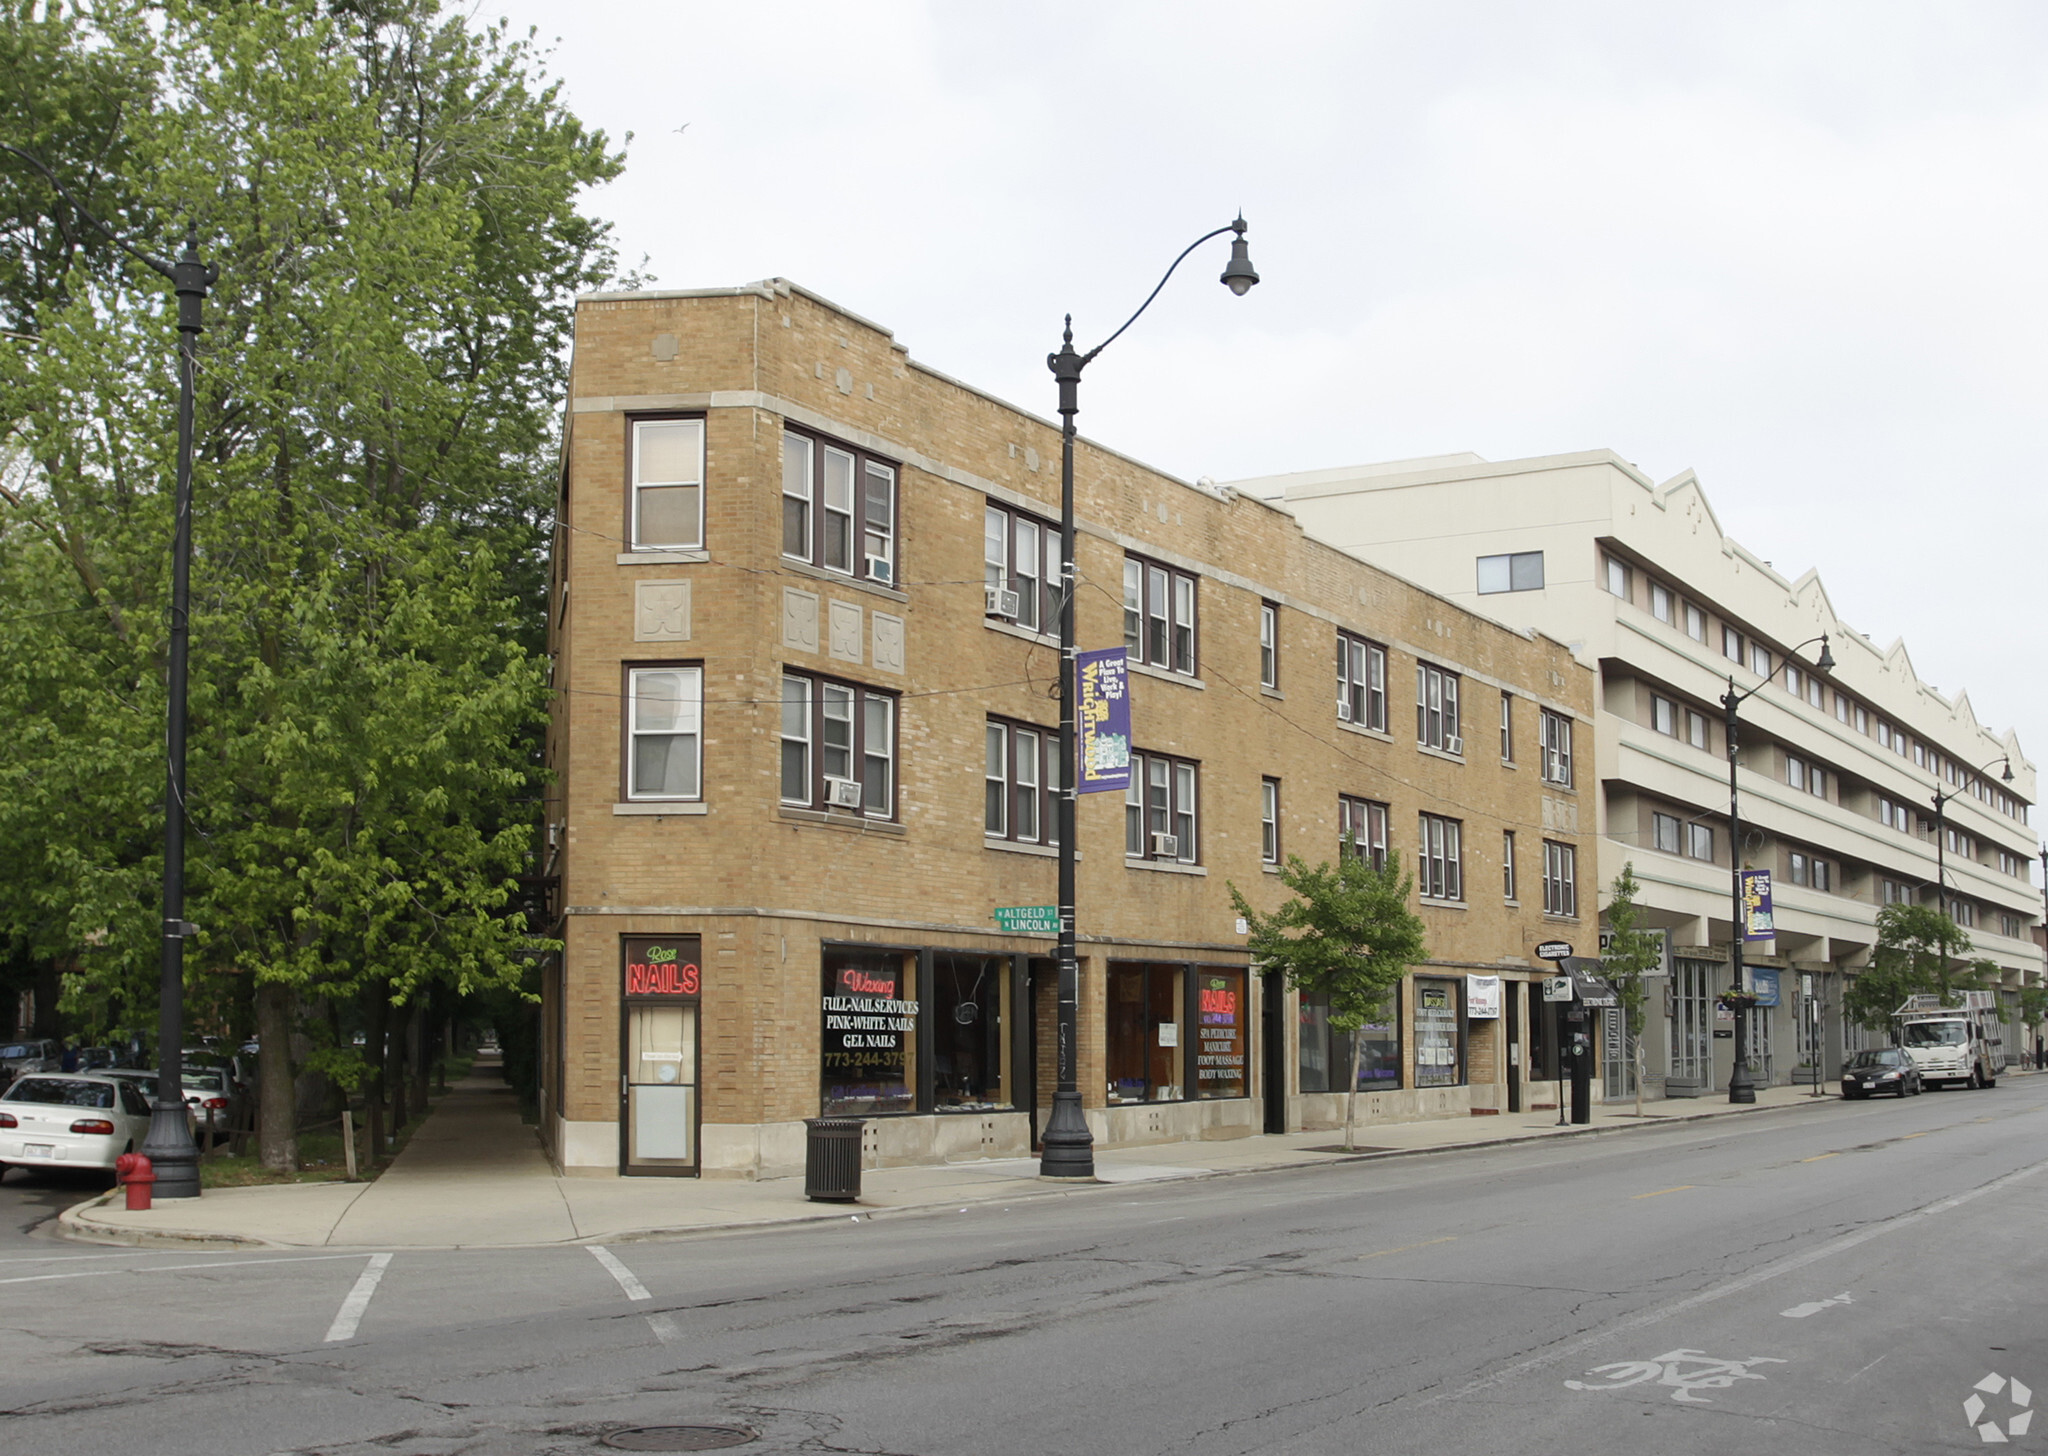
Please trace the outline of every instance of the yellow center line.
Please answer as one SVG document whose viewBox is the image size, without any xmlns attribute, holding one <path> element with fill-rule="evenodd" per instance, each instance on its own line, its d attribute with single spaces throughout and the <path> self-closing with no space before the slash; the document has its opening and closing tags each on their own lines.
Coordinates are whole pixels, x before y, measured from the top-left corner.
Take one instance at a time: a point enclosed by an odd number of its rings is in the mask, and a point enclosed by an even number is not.
<svg viewBox="0 0 2048 1456">
<path fill-rule="evenodd" d="M 1636 1199 L 1640 1199 L 1659 1196 L 1670 1193 L 1692 1189 L 1696 1185 L 1679 1185 L 1675 1187 L 1632 1196 Z"/>
<path fill-rule="evenodd" d="M 1929 1135 L 1929 1132 L 1924 1131 L 1910 1134 L 1902 1135 L 1899 1140 L 1908 1140 Z"/>
<path fill-rule="evenodd" d="M 1799 1160 L 1802 1162 L 1811 1162 L 1839 1156 L 1839 1153 L 1832 1152 L 1827 1154 L 1817 1155 Z"/>
<path fill-rule="evenodd" d="M 1448 1242 L 1455 1241 L 1456 1236 L 1447 1236 L 1408 1245 L 1378 1251 L 1356 1257 L 1355 1261 L 1362 1261 Z"/>
</svg>

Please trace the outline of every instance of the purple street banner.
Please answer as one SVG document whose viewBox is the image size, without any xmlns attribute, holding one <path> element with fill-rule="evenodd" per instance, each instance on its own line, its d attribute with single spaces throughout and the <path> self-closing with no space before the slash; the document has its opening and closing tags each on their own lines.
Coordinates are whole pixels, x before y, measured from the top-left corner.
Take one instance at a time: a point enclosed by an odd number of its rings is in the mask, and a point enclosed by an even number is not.
<svg viewBox="0 0 2048 1456">
<path fill-rule="evenodd" d="M 1771 872 L 1767 870 L 1743 870 L 1741 874 L 1740 891 L 1743 919 L 1743 941 L 1769 941 L 1775 938 L 1772 901 Z"/>
<path fill-rule="evenodd" d="M 1079 747 L 1078 793 L 1127 790 L 1130 780 L 1130 750 L 1131 736 L 1126 649 L 1120 647 L 1076 654 L 1077 700 L 1076 706 Z"/>
</svg>

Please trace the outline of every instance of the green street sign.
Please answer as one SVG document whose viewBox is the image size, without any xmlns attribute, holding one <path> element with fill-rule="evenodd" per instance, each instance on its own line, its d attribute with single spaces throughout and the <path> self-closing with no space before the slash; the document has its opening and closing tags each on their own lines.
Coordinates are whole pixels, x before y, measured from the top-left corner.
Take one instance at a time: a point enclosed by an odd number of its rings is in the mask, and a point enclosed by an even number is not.
<svg viewBox="0 0 2048 1456">
<path fill-rule="evenodd" d="M 1035 906 L 997 907 L 994 913 L 997 926 L 1001 931 L 1015 932 L 1058 933 L 1060 928 L 1058 907 L 1051 905 Z"/>
</svg>

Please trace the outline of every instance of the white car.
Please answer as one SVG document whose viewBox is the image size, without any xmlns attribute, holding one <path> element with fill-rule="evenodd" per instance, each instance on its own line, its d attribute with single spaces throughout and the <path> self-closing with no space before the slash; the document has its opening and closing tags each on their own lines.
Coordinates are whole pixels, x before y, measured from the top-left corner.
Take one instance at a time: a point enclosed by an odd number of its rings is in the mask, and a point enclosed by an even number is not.
<svg viewBox="0 0 2048 1456">
<path fill-rule="evenodd" d="M 18 1078 L 0 1097 L 0 1177 L 10 1167 L 99 1169 L 111 1172 L 119 1155 L 138 1149 L 146 1139 L 151 1117 L 149 1103 L 135 1087 L 115 1078 L 94 1074 L 31 1073 Z"/>
</svg>

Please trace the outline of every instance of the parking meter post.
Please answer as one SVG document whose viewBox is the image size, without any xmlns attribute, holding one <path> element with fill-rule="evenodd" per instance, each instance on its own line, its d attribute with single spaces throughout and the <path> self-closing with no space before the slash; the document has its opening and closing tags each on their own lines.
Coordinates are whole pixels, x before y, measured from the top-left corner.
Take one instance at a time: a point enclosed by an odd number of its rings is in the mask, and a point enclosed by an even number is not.
<svg viewBox="0 0 2048 1456">
<path fill-rule="evenodd" d="M 1570 1041 L 1572 1060 L 1571 1091 L 1571 1122 L 1576 1125 L 1588 1125 L 1591 1119 L 1590 1073 L 1591 1069 L 1590 1038 L 1587 1029 L 1589 1019 L 1586 1008 L 1575 998 L 1566 1016 L 1570 1027 Z"/>
</svg>

